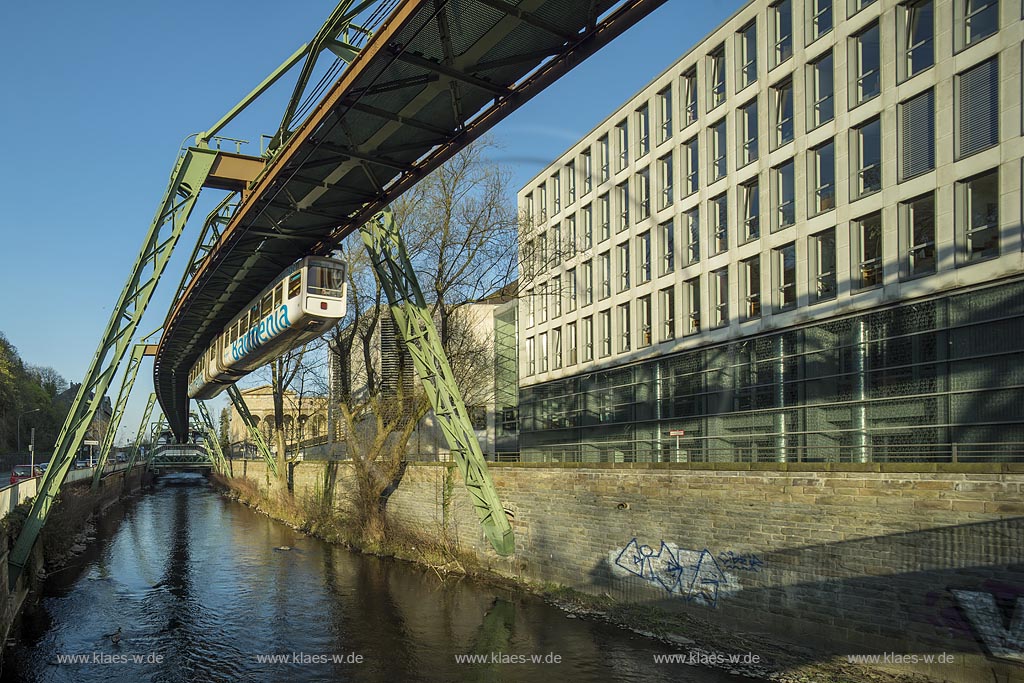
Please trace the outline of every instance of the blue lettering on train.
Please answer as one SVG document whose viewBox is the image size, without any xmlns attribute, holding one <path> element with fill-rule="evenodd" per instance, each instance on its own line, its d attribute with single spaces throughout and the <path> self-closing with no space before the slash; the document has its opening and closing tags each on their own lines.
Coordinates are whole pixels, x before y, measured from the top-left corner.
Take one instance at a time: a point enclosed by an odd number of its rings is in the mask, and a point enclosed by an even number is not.
<svg viewBox="0 0 1024 683">
<path fill-rule="evenodd" d="M 231 356 L 234 361 L 239 360 L 292 325 L 288 316 L 288 309 L 287 304 L 282 304 L 277 310 L 272 312 L 243 334 L 240 338 L 231 343 Z"/>
</svg>

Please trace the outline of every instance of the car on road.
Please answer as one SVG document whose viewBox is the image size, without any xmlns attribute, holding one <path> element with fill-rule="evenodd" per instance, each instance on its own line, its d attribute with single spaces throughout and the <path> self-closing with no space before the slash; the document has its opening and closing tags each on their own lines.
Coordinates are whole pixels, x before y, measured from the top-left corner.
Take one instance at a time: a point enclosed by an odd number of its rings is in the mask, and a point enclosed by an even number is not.
<svg viewBox="0 0 1024 683">
<path fill-rule="evenodd" d="M 36 466 L 41 472 L 45 474 L 49 464 L 48 462 L 44 462 L 42 463 L 38 463 Z"/>
<path fill-rule="evenodd" d="M 88 461 L 83 460 L 77 460 L 74 465 L 74 469 L 84 469 L 89 467 Z"/>
<path fill-rule="evenodd" d="M 34 475 L 32 465 L 28 464 L 23 465 L 18 465 L 14 466 L 10 479 L 10 484 L 13 485 L 25 480 L 33 478 L 35 476 L 42 476 L 43 472 L 37 465 L 34 469 Z"/>
</svg>

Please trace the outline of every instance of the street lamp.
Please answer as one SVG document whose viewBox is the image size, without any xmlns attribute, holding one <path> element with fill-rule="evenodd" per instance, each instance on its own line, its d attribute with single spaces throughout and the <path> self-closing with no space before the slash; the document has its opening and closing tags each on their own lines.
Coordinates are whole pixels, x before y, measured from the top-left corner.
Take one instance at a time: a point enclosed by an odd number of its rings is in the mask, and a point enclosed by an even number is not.
<svg viewBox="0 0 1024 683">
<path fill-rule="evenodd" d="M 37 408 L 31 410 L 25 411 L 19 414 L 17 422 L 17 449 L 19 456 L 21 451 L 20 444 L 21 446 L 20 437 L 20 429 L 21 417 L 28 414 L 40 411 L 42 408 Z"/>
</svg>

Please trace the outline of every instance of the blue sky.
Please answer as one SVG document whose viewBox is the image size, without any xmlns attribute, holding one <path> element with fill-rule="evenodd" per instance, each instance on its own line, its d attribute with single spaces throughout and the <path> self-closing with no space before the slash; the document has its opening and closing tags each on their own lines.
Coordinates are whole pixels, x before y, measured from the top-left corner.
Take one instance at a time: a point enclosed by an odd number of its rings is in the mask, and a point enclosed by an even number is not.
<svg viewBox="0 0 1024 683">
<path fill-rule="evenodd" d="M 39 1 L 31 3 L 6 3 L 0 11 L 0 103 L 0 129 L 5 130 L 0 189 L 0 328 L 28 363 L 54 367 L 70 381 L 81 381 L 162 195 L 179 146 L 187 135 L 207 128 L 298 47 L 313 36 L 334 5 L 329 2 L 307 0 L 289 3 L 231 0 L 212 3 L 184 0 L 172 3 L 108 1 L 97 3 Z M 513 193 L 742 5 L 737 0 L 718 3 L 669 1 L 645 20 L 498 125 L 493 132 L 513 173 Z M 160 326 L 206 214 L 221 196 L 209 189 L 201 199 L 140 327 L 140 336 Z M 279 85 L 223 133 L 254 141 L 276 129 L 291 81 Z M 125 435 L 135 433 L 151 384 L 152 365 L 147 361 L 140 373 L 123 425 Z M 109 392 L 113 400 L 120 383 L 120 372 Z"/>
</svg>

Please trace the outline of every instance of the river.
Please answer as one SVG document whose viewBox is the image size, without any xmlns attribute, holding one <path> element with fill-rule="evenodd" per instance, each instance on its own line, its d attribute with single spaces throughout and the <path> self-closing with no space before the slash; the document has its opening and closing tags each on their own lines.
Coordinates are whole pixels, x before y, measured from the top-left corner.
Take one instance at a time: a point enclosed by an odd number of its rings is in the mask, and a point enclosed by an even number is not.
<svg viewBox="0 0 1024 683">
<path fill-rule="evenodd" d="M 5 651 L 2 681 L 151 681 L 155 682 L 216 681 L 544 681 L 691 681 L 699 683 L 750 681 L 718 670 L 654 662 L 654 656 L 674 652 L 673 648 L 603 623 L 574 618 L 536 597 L 463 579 L 441 582 L 433 572 L 400 562 L 366 556 L 310 538 L 218 494 L 203 477 L 188 474 L 163 476 L 152 491 L 111 508 L 97 523 L 96 538 L 70 565 L 46 578 L 39 603 L 27 608 Z M 482 655 L 486 663 L 458 663 L 464 655 Z"/>
</svg>

